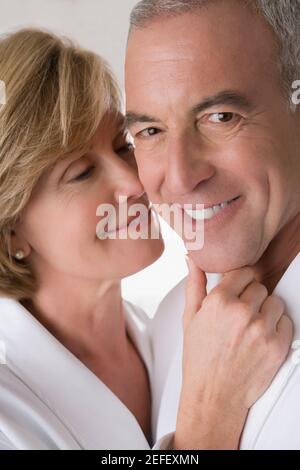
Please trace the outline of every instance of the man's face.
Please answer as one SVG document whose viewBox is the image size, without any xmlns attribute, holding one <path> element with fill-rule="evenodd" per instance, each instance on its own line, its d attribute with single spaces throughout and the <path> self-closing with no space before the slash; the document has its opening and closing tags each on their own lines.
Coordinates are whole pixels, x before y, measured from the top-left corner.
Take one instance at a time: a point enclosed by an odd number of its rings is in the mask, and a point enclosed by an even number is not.
<svg viewBox="0 0 300 470">
<path fill-rule="evenodd" d="M 151 200 L 156 203 L 205 204 L 206 208 L 216 206 L 214 210 L 206 210 L 204 249 L 192 252 L 192 256 L 200 267 L 208 272 L 224 272 L 257 262 L 273 238 L 300 211 L 300 113 L 291 113 L 281 90 L 274 37 L 264 20 L 236 0 L 213 2 L 196 14 L 186 14 L 171 18 L 163 18 L 140 30 L 134 30 L 129 39 L 126 66 L 126 84 L 128 124 L 134 138 L 140 178 Z"/>
</svg>

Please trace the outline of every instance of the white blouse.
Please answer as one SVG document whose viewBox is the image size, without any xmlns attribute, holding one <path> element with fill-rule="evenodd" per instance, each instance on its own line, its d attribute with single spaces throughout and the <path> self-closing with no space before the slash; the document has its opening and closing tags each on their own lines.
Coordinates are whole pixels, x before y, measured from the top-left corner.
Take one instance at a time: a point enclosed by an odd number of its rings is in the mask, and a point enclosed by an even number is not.
<svg viewBox="0 0 300 470">
<path fill-rule="evenodd" d="M 0 449 L 42 450 L 61 449 L 128 450 L 148 450 L 150 446 L 136 418 L 110 389 L 90 370 L 55 338 L 35 317 L 18 302 L 12 299 L 1 297 L 0 302 L 0 339 L 2 346 L 2 360 L 0 364 Z M 151 321 L 143 311 L 124 300 L 124 308 L 128 333 L 139 351 L 148 371 L 150 382 L 152 379 L 153 359 L 149 325 Z M 163 438 L 152 449 L 163 449 L 169 439 Z"/>
</svg>

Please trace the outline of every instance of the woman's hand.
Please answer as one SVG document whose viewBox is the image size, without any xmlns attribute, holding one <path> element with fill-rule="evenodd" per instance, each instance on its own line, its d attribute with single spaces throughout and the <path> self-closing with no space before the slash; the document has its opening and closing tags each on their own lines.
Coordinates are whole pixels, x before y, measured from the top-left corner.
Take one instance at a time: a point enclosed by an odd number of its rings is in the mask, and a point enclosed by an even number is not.
<svg viewBox="0 0 300 470">
<path fill-rule="evenodd" d="M 226 274 L 218 285 L 207 296 L 206 287 L 206 276 L 189 257 L 188 263 L 190 271 L 186 288 L 186 306 L 183 319 L 184 334 L 183 381 L 176 430 L 173 445 L 174 449 L 237 449 L 242 431 L 249 409 L 267 389 L 286 357 L 292 340 L 292 323 L 284 313 L 284 303 L 274 295 L 269 296 L 266 288 L 255 280 L 253 268 L 243 268 Z"/>
</svg>

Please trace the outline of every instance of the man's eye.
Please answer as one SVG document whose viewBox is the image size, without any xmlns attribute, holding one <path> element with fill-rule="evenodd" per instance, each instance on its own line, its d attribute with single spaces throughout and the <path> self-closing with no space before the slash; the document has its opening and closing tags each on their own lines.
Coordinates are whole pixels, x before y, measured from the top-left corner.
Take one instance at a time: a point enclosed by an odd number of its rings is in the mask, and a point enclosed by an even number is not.
<svg viewBox="0 0 300 470">
<path fill-rule="evenodd" d="M 231 122 L 238 116 L 234 113 L 228 112 L 220 113 L 214 113 L 209 115 L 209 121 L 215 123 L 226 123 Z"/>
<path fill-rule="evenodd" d="M 157 135 L 160 131 L 159 129 L 152 127 L 148 128 L 147 128 L 137 133 L 136 137 L 146 137 L 144 138 L 151 137 Z"/>
<path fill-rule="evenodd" d="M 81 173 L 70 181 L 77 181 L 81 181 L 86 179 L 92 174 L 94 169 L 95 169 L 95 166 L 92 166 L 88 168 L 83 172 Z"/>
</svg>

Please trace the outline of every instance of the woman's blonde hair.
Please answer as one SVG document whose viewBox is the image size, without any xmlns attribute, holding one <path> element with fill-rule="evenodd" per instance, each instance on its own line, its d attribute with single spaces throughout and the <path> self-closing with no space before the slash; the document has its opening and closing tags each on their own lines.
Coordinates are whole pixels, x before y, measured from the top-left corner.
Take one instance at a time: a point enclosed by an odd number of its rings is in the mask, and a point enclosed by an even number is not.
<svg viewBox="0 0 300 470">
<path fill-rule="evenodd" d="M 0 80 L 4 82 L 6 90 L 6 104 L 0 104 L 0 295 L 11 297 L 18 300 L 31 298 L 37 286 L 33 274 L 25 261 L 17 261 L 11 252 L 10 240 L 12 231 L 22 211 L 28 202 L 37 183 L 44 172 L 54 166 L 58 160 L 75 151 L 85 151 L 107 111 L 120 112 L 119 91 L 113 76 L 105 61 L 95 54 L 77 47 L 70 41 L 50 33 L 34 29 L 23 29 L 0 38 Z"/>
</svg>

